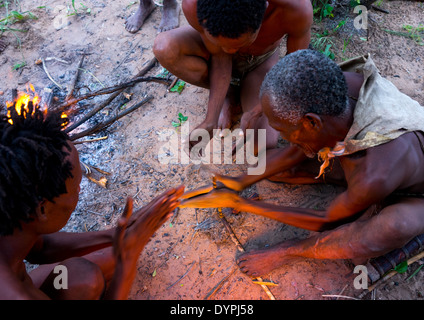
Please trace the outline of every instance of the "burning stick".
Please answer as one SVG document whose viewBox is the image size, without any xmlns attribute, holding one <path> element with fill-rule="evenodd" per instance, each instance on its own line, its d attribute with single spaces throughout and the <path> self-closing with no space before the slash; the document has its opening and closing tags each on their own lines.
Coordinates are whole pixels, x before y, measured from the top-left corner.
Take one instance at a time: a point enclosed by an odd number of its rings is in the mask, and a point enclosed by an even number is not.
<svg viewBox="0 0 424 320">
<path fill-rule="evenodd" d="M 64 131 L 68 133 L 78 127 L 97 113 L 103 109 L 113 101 L 119 94 L 123 92 L 124 89 L 121 89 L 112 94 L 107 100 L 91 111 L 86 115 L 79 121 L 67 127 Z M 135 77 L 134 79 L 140 77 L 144 76 L 150 69 L 154 67 L 157 61 L 156 58 L 152 58 L 147 64 Z"/>
<path fill-rule="evenodd" d="M 154 82 L 163 83 L 169 85 L 170 81 L 166 79 L 158 77 L 153 77 L 139 77 L 127 82 L 114 86 L 106 88 L 101 89 L 81 96 L 76 98 L 71 99 L 58 107 L 57 109 L 61 111 L 74 104 L 80 101 L 97 96 L 102 95 L 113 93 L 117 91 L 122 90 L 126 88 L 134 85 L 140 82 Z"/>
<path fill-rule="evenodd" d="M 102 123 L 100 123 L 91 128 L 70 136 L 70 140 L 73 141 L 87 135 L 93 134 L 105 128 L 121 118 L 126 115 L 136 110 L 143 105 L 153 99 L 153 97 L 152 96 L 148 96 L 143 100 L 135 105 L 125 110 L 116 116 Z"/>
<path fill-rule="evenodd" d="M 87 164 L 81 161 L 80 162 L 81 168 L 84 175 L 85 176 L 91 181 L 104 188 L 107 188 L 107 179 L 104 175 L 110 175 L 110 173 L 93 166 Z M 99 175 L 100 172 L 100 177 Z"/>
</svg>

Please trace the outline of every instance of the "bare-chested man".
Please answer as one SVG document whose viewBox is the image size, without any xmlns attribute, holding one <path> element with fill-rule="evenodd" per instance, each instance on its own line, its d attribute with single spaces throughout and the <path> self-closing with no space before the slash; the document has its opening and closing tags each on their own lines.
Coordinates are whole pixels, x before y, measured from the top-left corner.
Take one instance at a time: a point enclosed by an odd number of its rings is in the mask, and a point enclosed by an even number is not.
<svg viewBox="0 0 424 320">
<path fill-rule="evenodd" d="M 125 26 L 126 30 L 133 33 L 137 32 L 141 28 L 145 21 L 155 9 L 156 6 L 153 0 L 140 0 L 139 8 L 132 16 L 127 19 Z M 159 27 L 159 32 L 167 31 L 179 27 L 179 21 L 180 7 L 176 0 L 163 0 L 162 18 Z"/>
<path fill-rule="evenodd" d="M 66 224 L 77 204 L 82 174 L 77 150 L 62 129 L 65 120 L 56 114 L 45 114 L 37 108 L 19 116 L 16 111 L 12 111 L 10 118 L 2 117 L 0 123 L 0 299 L 75 299 L 79 300 L 96 299 L 127 299 L 137 270 L 137 265 L 140 253 L 153 234 L 170 216 L 179 203 L 178 198 L 183 194 L 183 188 L 171 189 L 155 199 L 148 205 L 132 212 L 132 199 L 128 200 L 126 208 L 116 228 L 101 231 L 80 233 L 59 232 Z M 28 273 L 23 259 L 40 266 Z"/>
<path fill-rule="evenodd" d="M 292 144 L 288 147 L 268 153 L 266 172 L 261 176 L 217 177 L 219 187 L 213 190 L 211 186 L 185 194 L 181 207 L 232 207 L 242 211 L 255 213 L 297 227 L 320 232 L 307 239 L 284 242 L 265 249 L 246 253 L 237 259 L 241 270 L 252 276 L 259 276 L 285 264 L 293 257 L 301 257 L 321 259 L 353 259 L 357 262 L 382 255 L 405 244 L 414 237 L 424 232 L 424 108 L 416 101 L 403 94 L 391 83 L 380 76 L 371 58 L 363 57 L 347 63 L 340 67 L 321 53 L 310 50 L 301 50 L 287 56 L 277 63 L 267 75 L 261 88 L 261 101 L 270 125 Z M 327 210 L 320 211 L 306 208 L 285 207 L 241 198 L 236 192 L 261 179 L 270 177 L 274 181 L 290 183 L 316 183 L 331 182 L 346 186 L 346 190 L 334 199 Z M 317 162 L 316 153 L 321 156 L 323 163 Z"/>
<path fill-rule="evenodd" d="M 214 129 L 230 128 L 232 115 L 237 114 L 236 107 L 241 105 L 243 113 L 241 124 L 241 129 L 254 128 L 258 122 L 267 122 L 265 117 L 260 118 L 262 111 L 259 99 L 259 88 L 265 75 L 279 59 L 279 47 L 283 37 L 287 34 L 287 54 L 308 47 L 310 40 L 310 29 L 313 17 L 311 2 L 307 0 L 241 0 L 237 1 L 221 0 L 183 0 L 182 8 L 189 25 L 161 33 L 156 37 L 154 45 L 154 53 L 161 65 L 181 79 L 195 85 L 210 89 L 208 106 L 205 119 L 197 128 L 205 129 L 211 134 Z M 267 142 L 275 146 L 278 134 L 269 126 Z"/>
</svg>

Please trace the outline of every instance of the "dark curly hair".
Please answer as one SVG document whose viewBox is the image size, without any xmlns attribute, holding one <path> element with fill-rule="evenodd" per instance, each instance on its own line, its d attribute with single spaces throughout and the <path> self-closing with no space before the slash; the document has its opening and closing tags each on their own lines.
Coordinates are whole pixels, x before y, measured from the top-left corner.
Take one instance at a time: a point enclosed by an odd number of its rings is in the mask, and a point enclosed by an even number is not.
<svg viewBox="0 0 424 320">
<path fill-rule="evenodd" d="M 68 144 L 68 136 L 62 129 L 67 123 L 67 118 L 62 118 L 60 113 L 53 112 L 45 113 L 30 102 L 27 110 L 22 110 L 20 115 L 15 109 L 15 105 L 8 107 L 8 115 L 0 116 L 0 236 L 11 235 L 16 227 L 21 229 L 21 223 L 32 221 L 37 207 L 42 200 L 52 201 L 55 197 L 67 192 L 65 182 L 72 174 L 72 164 L 65 158 L 69 155 L 71 150 Z"/>
<path fill-rule="evenodd" d="M 274 113 L 277 117 L 288 120 L 292 123 L 296 123 L 306 114 L 310 112 L 320 115 L 328 115 L 337 116 L 342 114 L 346 109 L 348 105 L 347 83 L 340 67 L 333 61 L 320 52 L 313 50 L 306 49 L 304 50 L 299 50 L 284 57 L 267 73 L 261 87 L 260 95 L 261 97 L 266 93 L 270 98 Z"/>
<path fill-rule="evenodd" d="M 248 32 L 254 33 L 260 28 L 266 9 L 266 0 L 197 0 L 197 15 L 199 24 L 209 32 L 213 37 L 222 36 L 228 38 L 235 39 Z"/>
</svg>

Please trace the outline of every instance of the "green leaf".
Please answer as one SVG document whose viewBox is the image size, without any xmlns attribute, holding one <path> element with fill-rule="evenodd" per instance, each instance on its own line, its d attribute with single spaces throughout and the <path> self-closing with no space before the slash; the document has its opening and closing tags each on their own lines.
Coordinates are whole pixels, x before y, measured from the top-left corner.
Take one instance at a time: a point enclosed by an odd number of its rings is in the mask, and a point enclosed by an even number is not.
<svg viewBox="0 0 424 320">
<path fill-rule="evenodd" d="M 185 82 L 182 80 L 178 80 L 176 84 L 169 90 L 172 92 L 178 92 L 180 95 L 183 90 L 185 86 Z"/>
<path fill-rule="evenodd" d="M 18 20 L 23 20 L 24 18 L 24 16 L 20 13 L 16 11 L 11 11 L 10 14 L 15 18 Z"/>
<path fill-rule="evenodd" d="M 407 261 L 404 261 L 402 262 L 394 268 L 395 271 L 401 274 L 406 272 L 408 268 L 408 264 Z"/>
<path fill-rule="evenodd" d="M 177 127 L 181 126 L 181 123 L 179 123 L 172 121 L 172 126 Z"/>
<path fill-rule="evenodd" d="M 155 269 L 152 274 L 152 277 L 155 277 L 156 275 L 156 269 Z"/>
</svg>

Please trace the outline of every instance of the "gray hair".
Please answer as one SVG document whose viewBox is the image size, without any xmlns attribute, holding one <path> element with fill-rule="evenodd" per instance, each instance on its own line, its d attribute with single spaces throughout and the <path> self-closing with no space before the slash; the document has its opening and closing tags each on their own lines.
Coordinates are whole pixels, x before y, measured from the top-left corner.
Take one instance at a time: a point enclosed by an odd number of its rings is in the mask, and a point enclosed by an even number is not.
<svg viewBox="0 0 424 320">
<path fill-rule="evenodd" d="M 318 51 L 306 49 L 304 50 L 299 50 L 284 57 L 267 73 L 261 87 L 260 94 L 261 99 L 264 94 L 268 95 L 274 113 L 278 118 L 287 120 L 291 123 L 296 123 L 306 114 L 310 112 L 320 115 L 328 115 L 337 116 L 343 114 L 348 105 L 347 83 L 340 67 L 333 61 Z"/>
</svg>

